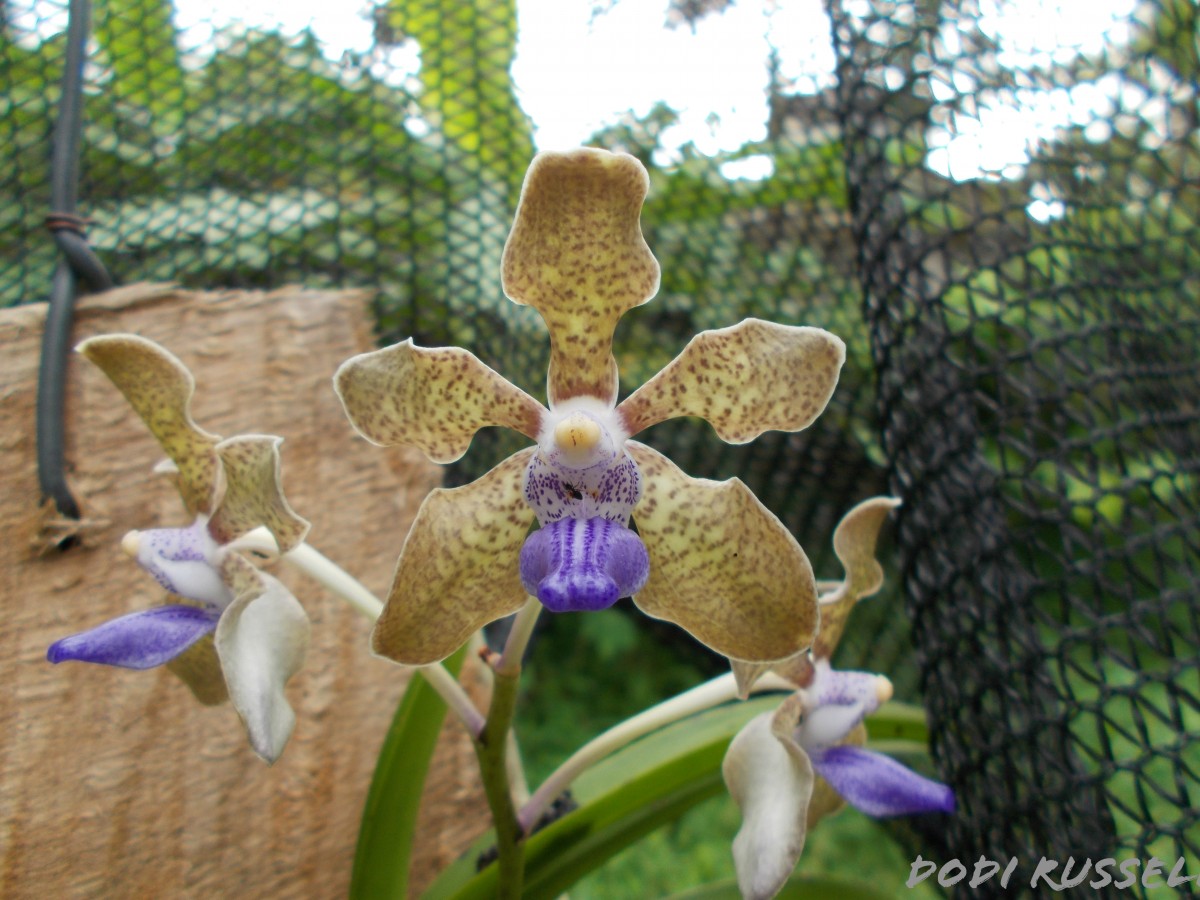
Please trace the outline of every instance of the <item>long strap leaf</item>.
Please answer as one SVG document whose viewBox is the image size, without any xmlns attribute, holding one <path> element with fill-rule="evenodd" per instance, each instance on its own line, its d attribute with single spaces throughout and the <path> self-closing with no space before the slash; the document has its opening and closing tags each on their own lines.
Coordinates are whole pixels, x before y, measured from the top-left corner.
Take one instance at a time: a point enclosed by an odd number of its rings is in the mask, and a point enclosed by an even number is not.
<svg viewBox="0 0 1200 900">
<path fill-rule="evenodd" d="M 640 837 L 724 790 L 719 770 L 730 739 L 753 716 L 776 707 L 780 697 L 770 696 L 718 708 L 671 726 L 624 749 L 582 775 L 571 789 L 580 808 L 529 838 L 526 855 L 525 898 L 551 900 Z M 485 900 L 495 895 L 496 868 L 492 865 L 477 873 L 475 861 L 494 839 L 487 834 L 464 857 L 447 869 L 424 896 L 429 900 Z M 880 732 L 893 749 L 913 751 L 922 747 L 926 736 L 924 718 L 919 709 L 891 702 L 871 717 L 872 733 Z"/>
<path fill-rule="evenodd" d="M 428 768 L 447 709 L 445 703 L 417 672 L 405 692 L 384 742 L 365 804 L 348 895 L 354 900 L 403 900 L 407 897 L 409 872 L 415 828 Z M 458 675 L 467 651 L 465 645 L 445 662 L 452 675 Z"/>
</svg>

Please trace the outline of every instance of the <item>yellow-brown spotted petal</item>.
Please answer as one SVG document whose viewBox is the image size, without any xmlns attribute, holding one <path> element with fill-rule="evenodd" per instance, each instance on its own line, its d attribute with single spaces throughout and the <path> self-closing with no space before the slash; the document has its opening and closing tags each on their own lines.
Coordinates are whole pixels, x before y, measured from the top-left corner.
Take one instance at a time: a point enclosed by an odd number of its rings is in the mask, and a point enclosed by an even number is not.
<svg viewBox="0 0 1200 900">
<path fill-rule="evenodd" d="M 730 660 L 731 670 L 735 680 L 739 698 L 745 699 L 749 697 L 754 684 L 765 674 L 773 669 L 778 664 L 773 662 L 748 662 L 734 659 Z"/>
<path fill-rule="evenodd" d="M 513 455 L 473 483 L 454 489 L 436 489 L 425 498 L 401 552 L 390 595 L 372 634 L 373 651 L 404 665 L 423 665 L 438 662 L 451 654 L 482 626 L 520 609 L 528 598 L 519 578 L 519 553 L 534 516 L 522 493 L 524 472 L 535 449 L 530 448 Z"/>
<path fill-rule="evenodd" d="M 286 553 L 302 542 L 309 529 L 309 523 L 293 511 L 284 496 L 281 483 L 280 438 L 267 435 L 240 435 L 222 442 L 215 447 L 224 469 L 225 485 L 223 496 L 208 525 L 209 532 L 219 544 L 226 544 L 259 526 L 265 526 L 273 535 L 281 553 Z"/>
<path fill-rule="evenodd" d="M 811 684 L 815 675 L 815 670 L 812 653 L 802 653 L 773 665 L 771 669 L 774 673 L 799 688 L 806 687 Z M 814 651 L 821 641 L 821 631 L 825 631 L 827 606 L 820 605 L 821 614 L 819 631 L 814 642 Z"/>
<path fill-rule="evenodd" d="M 535 157 L 526 176 L 514 223 L 503 253 L 502 288 L 513 301 L 538 309 L 550 332 L 551 350 L 548 387 L 551 406 L 573 397 L 591 396 L 611 405 L 617 396 L 617 368 L 611 353 L 612 336 L 622 313 L 649 300 L 658 290 L 660 270 L 640 231 L 640 211 L 650 183 L 642 163 L 630 155 L 588 148 L 564 153 L 547 151 Z"/>
<path fill-rule="evenodd" d="M 475 433 L 483 427 L 496 425 L 509 427 L 536 441 L 546 412 L 542 405 L 462 348 L 420 348 L 408 340 L 390 347 L 351 358 L 341 366 L 335 376 L 335 389 L 353 426 L 367 439 L 382 446 L 405 444 L 417 447 L 435 462 L 446 463 L 456 461 L 466 452 Z"/>
<path fill-rule="evenodd" d="M 883 569 L 875 557 L 878 534 L 889 513 L 900 505 L 901 501 L 888 497 L 875 497 L 858 504 L 843 517 L 834 534 L 834 549 L 845 570 L 846 576 L 840 587 L 833 593 L 821 598 L 821 626 L 814 645 L 814 657 L 824 659 L 830 659 L 843 633 L 847 619 L 855 604 L 861 599 L 876 593 L 883 584 Z"/>
<path fill-rule="evenodd" d="M 719 482 L 690 478 L 660 453 L 631 440 L 625 446 L 640 467 L 645 494 L 632 515 L 650 557 L 650 579 L 633 600 L 647 614 L 679 624 L 707 646 L 734 660 L 761 662 L 784 659 L 811 645 L 818 619 L 814 577 L 808 559 L 793 537 L 738 479 Z"/>
<path fill-rule="evenodd" d="M 208 634 L 166 664 L 166 668 L 183 681 L 189 688 L 198 701 L 204 705 L 218 705 L 228 699 L 228 693 L 219 658 L 216 652 L 212 633 Z"/>
<path fill-rule="evenodd" d="M 780 325 L 750 318 L 733 327 L 699 333 L 692 339 L 679 356 L 625 400 L 617 410 L 629 435 L 672 417 L 690 415 L 706 419 L 724 441 L 744 444 L 768 430 L 798 431 L 810 425 L 824 409 L 836 385 L 845 357 L 845 345 L 839 338 L 819 328 Z"/>
<path fill-rule="evenodd" d="M 189 408 L 195 385 L 191 373 L 176 357 L 152 341 L 133 334 L 95 336 L 82 342 L 76 349 L 100 368 L 124 395 L 178 469 L 178 486 L 185 505 L 193 513 L 210 513 L 217 499 L 219 467 L 214 448 L 221 438 L 201 430 L 192 420 Z"/>
<path fill-rule="evenodd" d="M 246 596 L 263 590 L 263 573 L 244 557 L 237 552 L 226 552 L 221 556 L 220 569 L 220 575 L 223 582 L 229 589 L 234 597 Z"/>
</svg>

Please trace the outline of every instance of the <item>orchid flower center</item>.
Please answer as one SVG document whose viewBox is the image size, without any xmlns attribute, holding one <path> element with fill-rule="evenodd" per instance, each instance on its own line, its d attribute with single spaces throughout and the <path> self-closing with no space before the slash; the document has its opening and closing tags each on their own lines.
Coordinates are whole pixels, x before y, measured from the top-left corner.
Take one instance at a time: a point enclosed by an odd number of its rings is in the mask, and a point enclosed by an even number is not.
<svg viewBox="0 0 1200 900">
<path fill-rule="evenodd" d="M 223 581 L 219 570 L 221 549 L 208 532 L 206 518 L 200 517 L 190 527 L 132 531 L 126 534 L 121 543 L 122 549 L 152 575 L 167 591 L 216 609 L 224 609 L 234 598 Z"/>
<path fill-rule="evenodd" d="M 818 660 L 815 665 L 816 672 L 813 682 L 805 691 L 805 713 L 796 733 L 797 742 L 810 752 L 839 744 L 864 718 L 893 696 L 893 684 L 884 676 L 864 672 L 832 670 L 827 660 Z"/>
<path fill-rule="evenodd" d="M 570 481 L 593 481 L 611 464 L 624 455 L 623 446 L 626 436 L 619 426 L 613 411 L 592 398 L 577 398 L 551 412 L 551 420 L 540 435 L 538 455 L 564 479 Z"/>
<path fill-rule="evenodd" d="M 578 397 L 568 408 L 555 411 L 555 419 L 543 432 L 525 476 L 525 498 L 542 526 L 564 518 L 580 519 L 601 518 L 627 526 L 633 509 L 642 494 L 641 476 L 636 464 L 623 448 L 625 436 L 619 429 L 609 410 L 602 408 L 598 401 Z"/>
<path fill-rule="evenodd" d="M 521 550 L 520 569 L 523 586 L 554 612 L 603 609 L 643 588 L 649 572 L 649 558 L 641 539 L 628 528 L 629 519 L 642 493 L 642 478 L 635 461 L 624 451 L 624 436 L 607 408 L 585 397 L 556 412 L 556 421 L 543 432 L 538 449 L 526 472 L 524 490 L 526 500 L 535 513 L 542 528 L 530 536 Z"/>
</svg>

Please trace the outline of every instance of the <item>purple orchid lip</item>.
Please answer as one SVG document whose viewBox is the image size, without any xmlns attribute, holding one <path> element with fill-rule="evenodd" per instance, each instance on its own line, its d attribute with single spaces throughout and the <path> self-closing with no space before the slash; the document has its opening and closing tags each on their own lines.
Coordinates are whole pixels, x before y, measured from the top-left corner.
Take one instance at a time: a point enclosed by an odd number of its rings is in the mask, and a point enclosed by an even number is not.
<svg viewBox="0 0 1200 900">
<path fill-rule="evenodd" d="M 547 608 L 555 612 L 600 610 L 612 606 L 619 598 L 634 594 L 643 587 L 649 574 L 649 558 L 644 545 L 638 536 L 619 523 L 599 517 L 585 519 L 565 518 L 550 522 L 529 536 L 520 552 L 520 574 L 523 586 Z"/>
<path fill-rule="evenodd" d="M 177 657 L 215 628 L 219 617 L 217 611 L 184 605 L 172 605 L 133 613 L 113 619 L 94 628 L 56 641 L 48 650 L 47 658 L 52 664 L 74 660 L 141 670 L 162 665 Z"/>
<path fill-rule="evenodd" d="M 810 753 L 814 769 L 849 803 L 869 816 L 880 818 L 930 812 L 952 813 L 956 808 L 952 788 L 919 775 L 886 755 L 855 746 L 838 746 Z"/>
</svg>

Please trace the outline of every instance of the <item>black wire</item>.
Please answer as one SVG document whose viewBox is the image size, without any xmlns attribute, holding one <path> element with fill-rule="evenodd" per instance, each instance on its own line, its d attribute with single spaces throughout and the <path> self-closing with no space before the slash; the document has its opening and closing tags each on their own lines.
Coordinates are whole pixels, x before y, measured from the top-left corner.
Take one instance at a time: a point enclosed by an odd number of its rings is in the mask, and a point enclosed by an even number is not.
<svg viewBox="0 0 1200 900">
<path fill-rule="evenodd" d="M 112 279 L 86 242 L 82 221 L 75 214 L 78 193 L 82 115 L 82 79 L 91 14 L 89 0 L 70 0 L 66 55 L 59 112 L 52 151 L 51 174 L 51 214 L 46 219 L 63 259 L 54 270 L 43 338 L 36 409 L 36 436 L 39 483 L 43 496 L 52 500 L 61 515 L 78 520 L 80 510 L 65 481 L 64 416 L 66 365 L 79 277 L 85 279 L 93 291 L 112 287 Z"/>
</svg>

